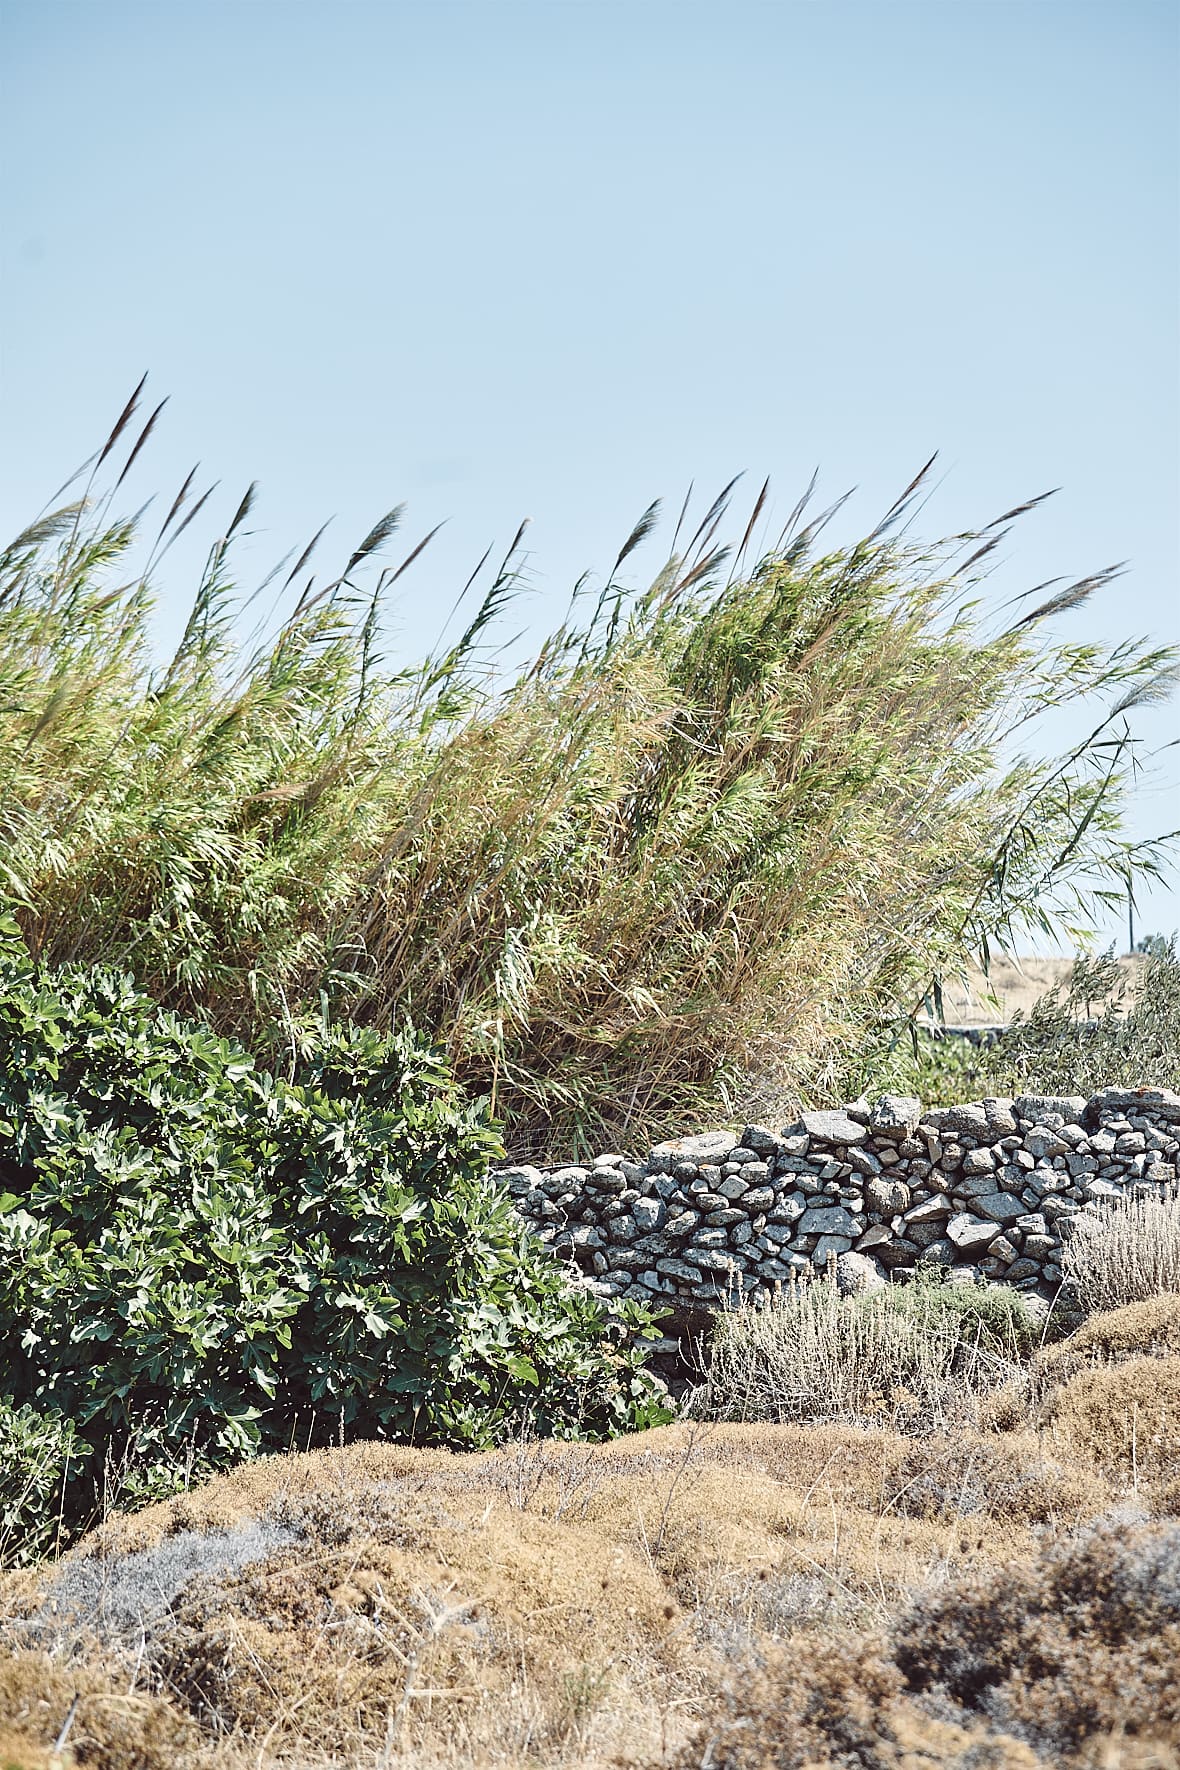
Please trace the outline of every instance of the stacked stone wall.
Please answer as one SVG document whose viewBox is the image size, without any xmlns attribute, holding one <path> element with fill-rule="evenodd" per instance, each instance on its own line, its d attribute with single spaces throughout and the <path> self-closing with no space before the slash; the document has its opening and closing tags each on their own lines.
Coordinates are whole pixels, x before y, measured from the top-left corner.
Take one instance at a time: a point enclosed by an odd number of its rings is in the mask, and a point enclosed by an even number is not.
<svg viewBox="0 0 1180 1770">
<path fill-rule="evenodd" d="M 557 1255 L 575 1264 L 596 1292 L 670 1306 L 674 1315 L 715 1308 L 739 1292 L 751 1295 L 834 1262 L 846 1288 L 909 1279 L 924 1266 L 944 1269 L 952 1278 L 1002 1281 L 1049 1298 L 1060 1284 L 1062 1251 L 1083 1220 L 1133 1192 L 1161 1194 L 1175 1184 L 1180 1135 L 1180 1096 L 1164 1089 L 1109 1089 L 1088 1098 L 1027 1095 L 924 1110 L 918 1099 L 891 1095 L 836 1110 L 808 1112 L 782 1130 L 758 1126 L 686 1136 L 658 1144 L 641 1160 L 607 1152 L 586 1165 L 520 1166 L 498 1171 L 522 1216 Z"/>
</svg>

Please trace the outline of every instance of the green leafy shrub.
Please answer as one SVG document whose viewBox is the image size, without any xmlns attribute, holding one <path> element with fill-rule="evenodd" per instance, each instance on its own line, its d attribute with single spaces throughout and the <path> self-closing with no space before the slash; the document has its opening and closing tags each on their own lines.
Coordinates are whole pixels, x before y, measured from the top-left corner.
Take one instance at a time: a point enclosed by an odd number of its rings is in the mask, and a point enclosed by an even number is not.
<svg viewBox="0 0 1180 1770">
<path fill-rule="evenodd" d="M 89 1447 L 77 1437 L 71 1424 L 57 1415 L 26 1404 L 16 1405 L 9 1396 L 0 1394 L 0 1566 L 32 1563 L 50 1549 L 55 1537 L 71 1463 L 80 1468 L 89 1453 Z"/>
<path fill-rule="evenodd" d="M 167 1489 L 185 1458 L 200 1471 L 258 1450 L 366 1434 L 481 1447 L 526 1416 L 547 1435 L 602 1434 L 663 1418 L 659 1389 L 622 1331 L 641 1319 L 633 1308 L 613 1323 L 527 1235 L 486 1171 L 498 1142 L 481 1110 L 465 1102 L 434 1055 L 410 1034 L 320 1029 L 292 1049 L 290 1080 L 260 1072 L 242 1048 L 159 1009 L 124 977 L 78 969 L 38 973 L 10 922 L 0 935 L 0 1334 L 7 1349 L 3 1382 L 16 1401 L 75 1421 L 91 1452 L 79 1475 L 109 1464 L 125 1469 L 122 1488 L 149 1497 Z"/>
</svg>

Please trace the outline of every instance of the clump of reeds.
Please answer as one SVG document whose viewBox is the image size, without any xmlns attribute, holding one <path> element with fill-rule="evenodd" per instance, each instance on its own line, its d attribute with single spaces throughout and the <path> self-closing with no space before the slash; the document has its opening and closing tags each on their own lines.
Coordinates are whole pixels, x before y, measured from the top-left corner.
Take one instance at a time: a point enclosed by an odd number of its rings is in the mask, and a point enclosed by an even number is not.
<svg viewBox="0 0 1180 1770">
<path fill-rule="evenodd" d="M 644 591 L 625 591 L 618 577 L 656 521 L 653 505 L 627 540 L 592 610 L 576 595 L 567 618 L 518 671 L 492 667 L 488 633 L 517 588 L 515 549 L 487 584 L 460 638 L 411 668 L 391 669 L 380 659 L 382 598 L 424 545 L 390 568 L 379 564 L 401 514 L 384 516 L 335 574 L 308 576 L 314 540 L 285 575 L 276 627 L 248 640 L 232 577 L 232 556 L 253 502 L 253 488 L 210 551 L 176 655 L 162 663 L 149 646 L 149 616 L 170 545 L 206 506 L 190 475 L 133 570 L 142 524 L 119 519 L 95 489 L 127 443 L 137 458 L 156 417 L 133 442 L 133 400 L 97 460 L 82 499 L 36 522 L 0 556 L 0 868 L 33 950 L 46 962 L 99 959 L 127 966 L 156 997 L 274 1055 L 325 1010 L 383 1024 L 407 1014 L 442 1043 L 463 1080 L 491 1092 L 517 1149 L 637 1143 L 654 1127 L 762 1102 L 835 1094 L 870 1031 L 984 941 L 1003 941 L 1022 920 L 1084 916 L 1095 892 L 1122 890 L 1127 865 L 1158 866 L 1153 844 L 1131 853 L 1119 826 L 1120 797 L 1135 758 L 1126 712 L 1159 692 L 1173 660 L 1145 643 L 1105 647 L 1048 640 L 1044 623 L 1104 585 L 1104 572 L 999 619 L 980 598 L 979 580 L 1007 522 L 928 548 L 895 537 L 907 499 L 864 541 L 823 554 L 803 513 L 747 565 L 762 496 L 734 560 L 718 539 L 730 487 Z M 1096 698 L 1094 734 L 1064 757 L 1019 761 L 1000 747 L 1047 708 Z"/>
</svg>

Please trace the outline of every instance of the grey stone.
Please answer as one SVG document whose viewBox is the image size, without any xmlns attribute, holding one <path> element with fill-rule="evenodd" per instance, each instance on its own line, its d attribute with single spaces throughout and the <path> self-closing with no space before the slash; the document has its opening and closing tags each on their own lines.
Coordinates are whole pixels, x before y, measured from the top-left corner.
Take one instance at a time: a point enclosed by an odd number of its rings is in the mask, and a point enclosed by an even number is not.
<svg viewBox="0 0 1180 1770">
<path fill-rule="evenodd" d="M 996 1167 L 995 1157 L 989 1147 L 980 1147 L 966 1152 L 962 1166 L 962 1171 L 965 1176 L 971 1177 L 993 1173 Z"/>
<path fill-rule="evenodd" d="M 1088 1104 L 1083 1097 L 1056 1097 L 1037 1095 L 1025 1095 L 1014 1098 L 1013 1107 L 1016 1114 L 1035 1123 L 1043 1123 L 1045 1114 L 1055 1114 L 1067 1123 L 1080 1123 Z"/>
<path fill-rule="evenodd" d="M 664 1224 L 663 1229 L 666 1236 L 679 1238 L 691 1234 L 701 1220 L 697 1213 L 693 1211 L 680 1211 L 669 1215 Z"/>
<path fill-rule="evenodd" d="M 641 1197 L 632 1202 L 631 1213 L 637 1225 L 642 1233 L 647 1233 L 660 1229 L 666 1215 L 665 1206 L 657 1199 Z"/>
<path fill-rule="evenodd" d="M 775 1205 L 775 1193 L 772 1187 L 760 1187 L 752 1189 L 744 1195 L 742 1201 L 743 1209 L 748 1213 L 756 1214 L 773 1209 Z"/>
<path fill-rule="evenodd" d="M 945 1269 L 954 1265 L 957 1255 L 955 1244 L 946 1236 L 940 1236 L 925 1247 L 920 1254 L 918 1264 L 922 1266 Z"/>
<path fill-rule="evenodd" d="M 704 1220 L 707 1226 L 715 1228 L 732 1226 L 748 1221 L 748 1214 L 743 1210 L 736 1207 L 722 1208 L 708 1213 Z"/>
<path fill-rule="evenodd" d="M 972 1200 L 998 1190 L 994 1174 L 957 1178 L 953 1185 L 953 1191 L 956 1196 Z"/>
<path fill-rule="evenodd" d="M 870 1180 L 865 1184 L 864 1199 L 868 1209 L 882 1216 L 890 1217 L 908 1209 L 911 1201 L 911 1188 L 904 1182 L 884 1177 Z"/>
<path fill-rule="evenodd" d="M 937 1195 L 915 1206 L 904 1213 L 904 1222 L 909 1225 L 924 1225 L 936 1223 L 948 1217 L 951 1213 L 952 1208 L 950 1200 L 944 1195 Z"/>
<path fill-rule="evenodd" d="M 783 1281 L 789 1278 L 792 1274 L 794 1267 L 770 1256 L 759 1263 L 757 1270 L 760 1276 L 771 1281 Z"/>
<path fill-rule="evenodd" d="M 868 1252 L 890 1242 L 893 1238 L 892 1230 L 882 1225 L 873 1225 L 868 1228 L 855 1244 L 855 1252 Z"/>
<path fill-rule="evenodd" d="M 857 1252 L 842 1252 L 836 1258 L 836 1281 L 839 1292 L 843 1296 L 858 1294 L 883 1288 L 886 1282 L 883 1270 L 877 1262 L 865 1254 Z"/>
<path fill-rule="evenodd" d="M 1083 1190 L 1086 1200 L 1110 1202 L 1121 1201 L 1125 1195 L 1122 1187 L 1110 1181 L 1096 1177 L 1086 1182 Z"/>
<path fill-rule="evenodd" d="M 1037 1162 L 1051 1159 L 1056 1156 L 1065 1156 L 1072 1153 L 1071 1145 L 1050 1128 L 1037 1128 L 1026 1133 L 1023 1139 L 1024 1146 Z"/>
<path fill-rule="evenodd" d="M 917 1127 L 922 1115 L 922 1103 L 917 1097 L 896 1095 L 883 1095 L 870 1108 L 868 1124 L 873 1133 L 900 1141 L 910 1136 Z"/>
<path fill-rule="evenodd" d="M 540 1187 L 542 1176 L 540 1170 L 531 1166 L 522 1166 L 493 1170 L 490 1176 L 492 1180 L 507 1187 L 514 1196 L 521 1196 Z"/>
<path fill-rule="evenodd" d="M 812 1254 L 812 1264 L 821 1269 L 825 1267 L 832 1256 L 838 1256 L 851 1250 L 852 1237 L 832 1234 L 826 1234 L 819 1237 Z"/>
<path fill-rule="evenodd" d="M 720 1250 L 705 1248 L 694 1254 L 695 1261 L 703 1270 L 723 1273 L 741 1269 L 743 1262 L 742 1256 L 731 1252 L 727 1253 Z"/>
<path fill-rule="evenodd" d="M 717 1192 L 723 1197 L 731 1201 L 741 1198 L 749 1189 L 749 1182 L 740 1173 L 724 1177 L 717 1186 Z"/>
<path fill-rule="evenodd" d="M 778 1149 L 779 1139 L 776 1133 L 763 1126 L 747 1126 L 742 1131 L 741 1144 L 763 1156 L 773 1156 Z"/>
<path fill-rule="evenodd" d="M 657 1272 L 690 1284 L 700 1284 L 702 1275 L 700 1269 L 695 1265 L 690 1265 L 680 1259 L 667 1258 L 656 1261 Z"/>
<path fill-rule="evenodd" d="M 927 1110 L 922 1117 L 921 1125 L 933 1129 L 941 1138 L 947 1134 L 958 1136 L 969 1135 L 982 1142 L 988 1139 L 991 1128 L 986 1111 L 982 1103 L 971 1103 Z"/>
<path fill-rule="evenodd" d="M 801 1114 L 802 1126 L 808 1137 L 832 1146 L 852 1146 L 866 1141 L 868 1134 L 867 1128 L 840 1111 L 814 1111 Z"/>
<path fill-rule="evenodd" d="M 1004 1192 L 995 1192 L 976 1197 L 973 1202 L 974 1213 L 1003 1225 L 1014 1224 L 1020 1216 L 1025 1215 L 1025 1207 L 1022 1200 L 1010 1193 Z"/>
<path fill-rule="evenodd" d="M 1118 1112 L 1132 1112 L 1171 1122 L 1180 1122 L 1180 1095 L 1169 1089 L 1143 1087 L 1131 1090 L 1112 1088 L 1102 1090 L 1091 1097 L 1087 1107 L 1091 1117 L 1104 1118 Z"/>
<path fill-rule="evenodd" d="M 740 1139 L 731 1132 L 711 1132 L 678 1138 L 653 1146 L 651 1153 L 654 1162 L 662 1157 L 671 1164 L 683 1160 L 694 1162 L 722 1162 L 728 1159 Z"/>
<path fill-rule="evenodd" d="M 961 1253 L 970 1256 L 983 1253 L 1000 1232 L 998 1225 L 993 1222 L 982 1222 L 968 1213 L 961 1213 L 951 1218 L 947 1226 L 947 1237 Z"/>
<path fill-rule="evenodd" d="M 875 1256 L 883 1266 L 895 1273 L 915 1266 L 921 1252 L 917 1245 L 898 1236 L 873 1250 Z"/>
<path fill-rule="evenodd" d="M 831 1206 L 813 1205 L 805 1211 L 799 1223 L 799 1233 L 805 1235 L 814 1234 L 847 1237 L 850 1242 L 858 1233 L 852 1214 L 842 1206 Z"/>
<path fill-rule="evenodd" d="M 1018 1128 L 1012 1099 L 1008 1097 L 988 1097 L 983 1102 L 985 1114 L 989 1122 L 992 1136 L 1004 1136 L 1016 1134 Z"/>
</svg>

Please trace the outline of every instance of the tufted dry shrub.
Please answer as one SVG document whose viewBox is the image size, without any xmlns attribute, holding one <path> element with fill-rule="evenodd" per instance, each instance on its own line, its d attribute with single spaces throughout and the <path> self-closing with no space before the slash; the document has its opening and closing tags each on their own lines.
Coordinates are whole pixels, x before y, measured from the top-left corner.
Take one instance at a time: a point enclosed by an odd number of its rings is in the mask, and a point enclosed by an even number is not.
<svg viewBox="0 0 1180 1770">
<path fill-rule="evenodd" d="M 715 1318 L 705 1382 L 690 1401 L 690 1411 L 707 1418 L 754 1421 L 835 1421 L 889 1425 L 899 1431 L 930 1429 L 973 1419 L 980 1397 L 1012 1380 L 1032 1326 L 1019 1296 L 995 1287 L 915 1283 L 842 1299 L 835 1284 L 827 1279 L 789 1286 L 758 1306 L 742 1303 Z"/>
<path fill-rule="evenodd" d="M 1180 1745 L 1180 1682 L 1174 1669 L 1180 1648 L 1180 1526 L 1094 1529 L 1081 1539 L 1012 1567 L 984 1566 L 916 1603 L 884 1638 L 849 1641 L 830 1636 L 730 1680 L 726 1697 L 677 1759 L 677 1770 L 936 1770 L 1040 1770 L 1040 1766 L 1166 1770 Z"/>
<path fill-rule="evenodd" d="M 1143 1196 L 1117 1201 L 1107 1207 L 1100 1223 L 1093 1227 L 1082 1217 L 1077 1220 L 1082 1227 L 1065 1248 L 1062 1264 L 1063 1274 L 1085 1309 L 1106 1311 L 1157 1296 L 1180 1294 L 1180 1191 L 1174 1189 L 1161 1197 Z"/>
<path fill-rule="evenodd" d="M 1034 1563 L 984 1570 L 924 1599 L 902 1618 L 894 1634 L 894 1657 L 911 1691 L 938 1694 L 972 1715 L 983 1715 L 1049 1753 L 1076 1754 L 1091 1741 L 1116 1732 L 1180 1742 L 1180 1524 L 1148 1526 L 1097 1525 L 1078 1540 L 1045 1550 Z"/>
</svg>

